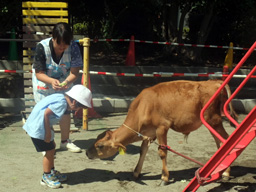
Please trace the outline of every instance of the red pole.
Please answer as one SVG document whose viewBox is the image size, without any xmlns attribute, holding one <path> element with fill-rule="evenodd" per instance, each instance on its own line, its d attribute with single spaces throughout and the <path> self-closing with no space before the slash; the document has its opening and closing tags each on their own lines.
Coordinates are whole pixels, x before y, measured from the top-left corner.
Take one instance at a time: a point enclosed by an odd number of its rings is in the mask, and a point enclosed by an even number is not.
<svg viewBox="0 0 256 192">
<path fill-rule="evenodd" d="M 227 65 L 224 65 L 223 68 L 223 75 L 228 75 L 229 73 L 229 69 Z M 228 76 L 223 76 L 222 78 L 223 82 L 227 77 Z"/>
</svg>

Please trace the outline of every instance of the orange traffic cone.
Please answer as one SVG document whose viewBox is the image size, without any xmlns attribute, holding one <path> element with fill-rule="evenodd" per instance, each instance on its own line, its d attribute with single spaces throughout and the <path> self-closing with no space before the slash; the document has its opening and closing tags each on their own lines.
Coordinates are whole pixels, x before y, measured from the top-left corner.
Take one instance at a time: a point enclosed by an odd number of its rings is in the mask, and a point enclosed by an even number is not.
<svg viewBox="0 0 256 192">
<path fill-rule="evenodd" d="M 94 110 L 93 105 L 93 99 L 91 102 L 92 108 L 88 108 L 88 118 L 101 118 L 102 116 L 100 115 Z M 81 118 L 83 117 L 83 110 L 81 110 L 77 111 L 74 115 L 76 116 L 74 117 Z M 91 90 L 90 76 L 88 76 L 88 88 Z M 83 85 L 83 80 L 84 76 L 82 75 L 81 85 L 82 83 Z"/>
<path fill-rule="evenodd" d="M 225 75 L 229 74 L 229 69 L 233 68 L 232 67 L 233 61 L 233 44 L 234 43 L 230 42 L 230 46 L 229 47 L 231 48 L 229 48 L 225 58 L 223 69 L 223 74 Z M 226 78 L 227 77 L 222 77 L 222 80 L 225 80 Z"/>
<path fill-rule="evenodd" d="M 229 69 L 227 65 L 224 65 L 223 68 L 223 75 L 228 75 L 229 73 Z M 224 81 L 227 77 L 226 76 L 222 76 L 222 80 Z"/>
<path fill-rule="evenodd" d="M 125 65 L 128 66 L 135 66 L 135 47 L 134 36 L 131 36 L 131 40 L 129 45 L 129 49 L 127 55 Z"/>
</svg>

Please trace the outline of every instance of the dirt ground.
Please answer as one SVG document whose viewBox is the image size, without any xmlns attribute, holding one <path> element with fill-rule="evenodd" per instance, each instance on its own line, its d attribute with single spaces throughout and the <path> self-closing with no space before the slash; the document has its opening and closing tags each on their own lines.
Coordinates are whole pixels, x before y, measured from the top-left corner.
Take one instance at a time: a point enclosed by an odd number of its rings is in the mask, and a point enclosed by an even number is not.
<svg viewBox="0 0 256 192">
<path fill-rule="evenodd" d="M 90 160 L 85 156 L 85 151 L 91 144 L 99 133 L 107 129 L 114 129 L 118 127 L 123 123 L 126 113 L 118 114 L 110 114 L 99 119 L 89 119 L 89 130 L 80 129 L 80 131 L 72 133 L 70 136 L 74 143 L 83 149 L 83 152 L 75 154 L 67 151 L 59 151 L 60 133 L 56 133 L 55 140 L 57 144 L 57 156 L 55 162 L 55 168 L 69 176 L 68 181 L 62 184 L 62 188 L 55 191 L 79 191 L 130 192 L 140 192 L 144 191 L 151 192 L 162 192 L 166 191 L 179 192 L 183 190 L 194 176 L 195 171 L 200 167 L 197 164 L 173 153 L 168 153 L 168 165 L 171 183 L 166 186 L 160 186 L 161 168 L 162 164 L 157 152 L 157 145 L 153 144 L 151 145 L 145 160 L 140 180 L 134 181 L 132 176 L 132 172 L 139 158 L 139 149 L 140 143 L 134 143 L 127 146 L 127 153 L 124 155 L 118 155 L 110 160 Z M 39 182 L 42 174 L 42 154 L 36 152 L 30 138 L 22 129 L 22 123 L 19 119 L 13 120 L 3 123 L 4 118 L 0 119 L 2 123 L 0 127 L 0 191 L 11 191 L 15 192 L 19 191 L 34 192 L 52 191 L 53 190 L 45 186 L 41 186 Z M 253 141 L 236 160 L 233 164 L 231 173 L 233 177 L 229 182 L 220 181 L 200 187 L 197 191 L 202 192 L 217 192 L 227 191 L 252 192 L 256 191 L 256 140 Z M 168 145 L 178 152 L 204 163 L 208 162 L 207 161 L 216 150 L 215 143 L 208 130 L 204 126 L 190 134 L 186 144 L 183 135 L 170 130 L 168 134 Z M 227 131 L 231 134 L 234 129 L 229 126 L 229 123 L 224 122 Z M 239 119 L 244 118 L 242 114 Z"/>
</svg>

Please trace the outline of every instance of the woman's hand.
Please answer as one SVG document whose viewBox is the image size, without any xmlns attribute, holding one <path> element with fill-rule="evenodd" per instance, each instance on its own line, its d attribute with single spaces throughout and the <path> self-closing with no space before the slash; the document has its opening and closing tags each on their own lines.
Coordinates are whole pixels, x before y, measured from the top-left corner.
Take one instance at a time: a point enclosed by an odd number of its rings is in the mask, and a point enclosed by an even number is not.
<svg viewBox="0 0 256 192">
<path fill-rule="evenodd" d="M 61 90 L 65 90 L 68 89 L 70 84 L 68 80 L 64 80 L 63 82 L 58 85 L 61 87 Z"/>
<path fill-rule="evenodd" d="M 59 91 L 57 90 L 61 90 L 62 86 L 61 88 L 59 80 L 55 79 L 54 79 L 51 84 L 53 89 Z"/>
</svg>

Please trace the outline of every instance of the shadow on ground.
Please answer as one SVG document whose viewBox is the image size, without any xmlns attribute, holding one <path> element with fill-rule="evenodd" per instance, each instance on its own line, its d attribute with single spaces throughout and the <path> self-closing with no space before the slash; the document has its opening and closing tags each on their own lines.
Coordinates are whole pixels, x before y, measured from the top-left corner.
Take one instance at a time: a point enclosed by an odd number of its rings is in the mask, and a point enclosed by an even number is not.
<svg viewBox="0 0 256 192">
<path fill-rule="evenodd" d="M 14 123 L 19 122 L 22 120 L 21 115 L 5 114 L 0 114 L 0 130 L 1 130 L 9 126 Z"/>
</svg>

